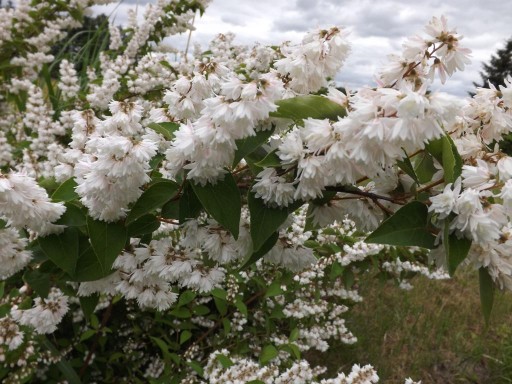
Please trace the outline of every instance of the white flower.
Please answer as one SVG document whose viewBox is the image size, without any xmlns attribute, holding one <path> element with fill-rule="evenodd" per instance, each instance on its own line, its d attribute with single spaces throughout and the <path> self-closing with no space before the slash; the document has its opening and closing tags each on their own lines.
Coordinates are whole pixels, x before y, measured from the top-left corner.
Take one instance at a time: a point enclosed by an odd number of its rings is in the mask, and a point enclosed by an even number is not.
<svg viewBox="0 0 512 384">
<path fill-rule="evenodd" d="M 11 317 L 19 323 L 19 324 L 32 327 L 37 333 L 42 334 L 50 333 L 54 332 L 69 308 L 68 305 L 68 297 L 63 294 L 58 288 L 52 288 L 47 298 L 43 299 L 39 297 L 35 298 L 33 308 L 24 310 L 20 310 L 16 305 L 11 308 Z"/>
<path fill-rule="evenodd" d="M 477 159 L 477 166 L 464 165 L 462 170 L 463 186 L 479 190 L 487 189 L 491 187 L 495 184 L 494 177 L 495 170 L 494 167 L 490 168 L 488 163 L 480 159 Z"/>
<path fill-rule="evenodd" d="M 430 197 L 431 204 L 428 211 L 433 211 L 439 214 L 439 218 L 442 219 L 446 218 L 454 209 L 459 195 L 461 190 L 461 180 L 459 177 L 454 184 L 450 183 L 446 185 L 442 193 L 434 196 Z"/>
</svg>

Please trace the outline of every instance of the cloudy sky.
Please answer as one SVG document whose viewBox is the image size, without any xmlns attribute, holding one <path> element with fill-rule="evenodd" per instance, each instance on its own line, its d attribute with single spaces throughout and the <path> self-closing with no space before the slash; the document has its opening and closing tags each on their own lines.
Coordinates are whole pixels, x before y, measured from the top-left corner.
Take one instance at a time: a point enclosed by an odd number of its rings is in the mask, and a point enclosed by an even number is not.
<svg viewBox="0 0 512 384">
<path fill-rule="evenodd" d="M 247 44 L 258 42 L 264 44 L 277 44 L 287 40 L 298 42 L 307 30 L 335 25 L 346 27 L 350 32 L 349 38 L 352 44 L 352 54 L 336 78 L 340 85 L 355 88 L 365 85 L 374 85 L 373 76 L 377 69 L 385 63 L 388 54 L 400 52 L 402 43 L 407 36 L 422 33 L 423 27 L 433 16 L 445 15 L 450 26 L 455 26 L 460 34 L 464 35 L 463 43 L 472 50 L 472 64 L 463 72 L 457 74 L 444 85 L 436 85 L 439 89 L 456 95 L 465 96 L 472 87 L 472 81 L 480 81 L 481 62 L 487 62 L 497 49 L 503 47 L 506 40 L 512 37 L 512 0 L 426 0 L 422 1 L 396 0 L 213 0 L 203 16 L 196 19 L 192 40 L 206 47 L 209 40 L 217 34 L 230 31 L 236 34 L 236 43 Z M 143 7 L 147 0 L 124 0 L 115 10 L 116 23 L 122 23 L 126 18 L 126 10 L 133 6 Z M 173 38 L 172 43 L 180 49 L 186 45 L 187 35 Z M 111 13 L 115 7 L 111 5 L 106 7 L 96 7 L 96 12 Z"/>
</svg>

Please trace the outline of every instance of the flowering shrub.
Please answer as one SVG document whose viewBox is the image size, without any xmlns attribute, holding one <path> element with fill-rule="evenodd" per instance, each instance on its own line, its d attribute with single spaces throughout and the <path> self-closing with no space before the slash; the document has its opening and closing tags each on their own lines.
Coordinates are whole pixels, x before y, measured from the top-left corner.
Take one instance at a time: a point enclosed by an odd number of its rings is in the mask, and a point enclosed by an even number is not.
<svg viewBox="0 0 512 384">
<path fill-rule="evenodd" d="M 324 367 L 311 367 L 306 358 L 309 350 L 326 351 L 334 342 L 353 343 L 357 338 L 347 329 L 342 315 L 361 299 L 354 284 L 362 273 L 375 270 L 409 288 L 408 277 L 419 272 L 431 278 L 447 278 L 463 261 L 479 268 L 483 310 L 489 317 L 495 287 L 511 290 L 512 159 L 498 150 L 501 137 L 512 130 L 512 79 L 499 89 L 480 89 L 472 100 L 462 101 L 428 89 L 436 76 L 443 81 L 468 63 L 469 52 L 444 18 L 433 18 L 426 27 L 426 36 L 408 38 L 401 56 L 393 56 L 377 76 L 377 87 L 342 92 L 331 82 L 350 51 L 345 31 L 337 26 L 311 32 L 297 45 L 239 47 L 230 34 L 219 35 L 204 53 L 199 49 L 172 62 L 164 37 L 189 30 L 195 12 L 204 12 L 207 0 L 161 0 L 147 7 L 141 25 L 132 14 L 126 29 L 101 24 L 95 38 L 103 44 L 87 44 L 76 50 L 52 51 L 68 31 L 81 25 L 88 6 L 105 1 L 18 1 L 14 8 L 0 8 L 0 115 L 0 361 L 2 382 L 58 382 L 245 383 L 376 383 L 379 377 L 371 366 L 354 366 L 351 371 L 326 379 Z"/>
</svg>

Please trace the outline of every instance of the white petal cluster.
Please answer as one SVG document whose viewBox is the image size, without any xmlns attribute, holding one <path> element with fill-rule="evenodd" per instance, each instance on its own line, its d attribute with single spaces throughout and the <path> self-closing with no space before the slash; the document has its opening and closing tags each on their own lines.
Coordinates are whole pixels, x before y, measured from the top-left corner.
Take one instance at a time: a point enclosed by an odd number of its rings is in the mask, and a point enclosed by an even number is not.
<svg viewBox="0 0 512 384">
<path fill-rule="evenodd" d="M 8 350 L 14 350 L 18 348 L 23 342 L 24 337 L 24 333 L 20 329 L 17 323 L 9 316 L 5 316 L 0 319 L 0 345 L 5 345 Z"/>
<path fill-rule="evenodd" d="M 277 70 L 281 75 L 291 77 L 287 86 L 293 91 L 302 94 L 317 91 L 326 84 L 326 78 L 333 77 L 339 69 L 350 52 L 350 46 L 346 39 L 346 32 L 338 27 L 332 27 L 328 29 L 323 29 L 308 33 L 303 39 L 302 44 L 295 46 L 289 46 L 285 45 L 281 47 L 281 51 L 285 57 L 275 62 L 275 66 Z"/>
<path fill-rule="evenodd" d="M 0 215 L 7 219 L 8 225 L 17 228 L 26 228 L 43 235 L 58 231 L 63 227 L 51 223 L 59 219 L 66 209 L 62 203 L 55 203 L 51 202 L 45 190 L 37 184 L 35 180 L 30 177 L 20 173 L 14 172 L 7 174 L 0 174 Z"/>
<path fill-rule="evenodd" d="M 28 243 L 27 239 L 20 237 L 18 231 L 9 227 L 4 229 L 0 229 L 0 280 L 4 280 L 11 276 L 25 267 L 29 263 L 32 258 L 32 254 L 31 251 L 25 249 Z"/>
<path fill-rule="evenodd" d="M 137 200 L 142 193 L 140 187 L 150 180 L 148 175 L 150 159 L 156 154 L 157 145 L 152 134 L 145 134 L 140 122 L 143 108 L 136 102 L 111 102 L 110 109 L 112 116 L 102 121 L 94 133 L 89 136 L 85 148 L 85 153 L 74 167 L 75 179 L 78 185 L 76 191 L 81 197 L 82 203 L 89 209 L 89 213 L 92 217 L 106 221 L 115 221 L 125 216 L 129 204 Z"/>
<path fill-rule="evenodd" d="M 293 362 L 290 367 L 281 371 L 276 365 L 272 364 L 265 366 L 261 366 L 257 363 L 251 360 L 234 356 L 230 356 L 228 350 L 224 350 L 216 351 L 209 355 L 207 364 L 205 370 L 205 376 L 207 383 L 212 384 L 228 383 L 231 384 L 241 384 L 256 380 L 260 381 L 266 384 L 285 384 L 289 383 L 304 384 L 370 384 L 379 382 L 379 378 L 372 366 L 368 365 L 362 367 L 358 365 L 353 365 L 351 372 L 347 375 L 341 372 L 334 378 L 318 380 L 317 377 L 321 372 L 318 368 L 314 368 L 305 360 L 301 360 Z M 230 360 L 233 364 L 226 368 L 220 362 L 219 356 Z"/>
<path fill-rule="evenodd" d="M 60 80 L 58 86 L 62 93 L 63 99 L 66 100 L 76 97 L 78 92 L 80 88 L 76 71 L 72 64 L 66 60 L 62 60 L 59 68 Z"/>
<path fill-rule="evenodd" d="M 68 297 L 63 294 L 58 288 L 52 288 L 47 298 L 41 299 L 43 298 L 38 297 L 34 299 L 34 306 L 30 309 L 19 309 L 16 305 L 12 307 L 10 313 L 13 319 L 21 325 L 28 326 L 34 329 L 37 333 L 42 334 L 50 333 L 54 332 L 69 308 L 68 303 Z"/>
</svg>

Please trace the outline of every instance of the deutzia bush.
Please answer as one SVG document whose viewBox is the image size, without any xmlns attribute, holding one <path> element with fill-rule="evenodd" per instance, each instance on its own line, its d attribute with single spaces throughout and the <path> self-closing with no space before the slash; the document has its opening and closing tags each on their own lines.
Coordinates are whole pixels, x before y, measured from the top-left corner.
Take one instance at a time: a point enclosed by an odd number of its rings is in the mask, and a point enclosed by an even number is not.
<svg viewBox="0 0 512 384">
<path fill-rule="evenodd" d="M 331 82 L 351 50 L 345 30 L 335 26 L 310 32 L 297 44 L 245 47 L 235 45 L 231 33 L 215 37 L 207 51 L 169 54 L 163 38 L 191 30 L 194 14 L 204 11 L 208 0 L 159 0 L 146 8 L 140 25 L 132 12 L 128 27 L 100 24 L 88 43 L 71 50 L 55 48 L 71 29 L 80 27 L 91 5 L 107 3 L 93 0 L 61 1 L 19 0 L 13 8 L 0 8 L 0 380 L 7 383 L 27 382 L 276 383 L 377 383 L 378 375 L 370 365 L 354 366 L 351 371 L 328 378 L 325 368 L 308 363 L 308 354 L 327 351 L 333 344 L 358 341 L 345 325 L 344 314 L 361 299 L 356 284 L 363 273 L 378 273 L 410 289 L 409 277 L 418 273 L 434 279 L 448 278 L 463 261 L 479 268 L 483 310 L 488 318 L 495 288 L 512 290 L 512 159 L 499 150 L 499 140 L 512 131 L 512 78 L 502 88 L 479 89 L 473 99 L 462 101 L 429 89 L 434 78 L 443 81 L 468 63 L 469 52 L 444 18 L 433 18 L 425 28 L 426 35 L 407 39 L 402 50 L 377 75 L 376 87 L 341 91 Z"/>
</svg>

